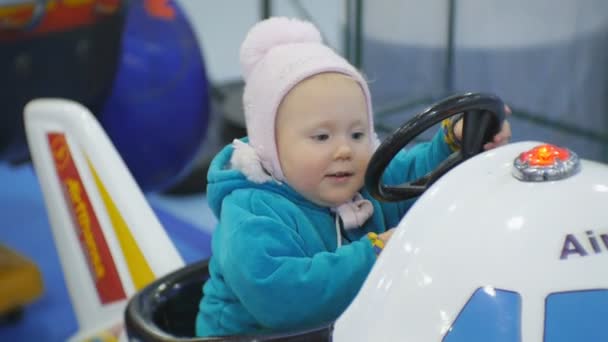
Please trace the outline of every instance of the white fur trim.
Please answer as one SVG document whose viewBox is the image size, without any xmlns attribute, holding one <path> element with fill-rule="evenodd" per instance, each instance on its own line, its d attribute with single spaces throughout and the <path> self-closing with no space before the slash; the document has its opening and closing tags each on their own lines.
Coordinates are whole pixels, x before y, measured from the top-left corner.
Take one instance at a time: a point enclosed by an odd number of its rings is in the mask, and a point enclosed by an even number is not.
<svg viewBox="0 0 608 342">
<path fill-rule="evenodd" d="M 232 144 L 234 149 L 230 162 L 233 169 L 236 169 L 242 172 L 248 180 L 259 184 L 264 183 L 273 179 L 263 168 L 259 157 L 253 147 L 237 139 L 235 139 Z"/>
</svg>

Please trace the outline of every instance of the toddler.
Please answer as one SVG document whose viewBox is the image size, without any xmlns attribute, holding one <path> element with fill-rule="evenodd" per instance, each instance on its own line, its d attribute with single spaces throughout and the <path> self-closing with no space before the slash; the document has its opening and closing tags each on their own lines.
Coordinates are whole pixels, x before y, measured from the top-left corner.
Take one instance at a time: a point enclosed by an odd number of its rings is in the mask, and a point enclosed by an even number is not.
<svg viewBox="0 0 608 342">
<path fill-rule="evenodd" d="M 364 176 L 371 156 L 378 144 L 374 130 L 371 99 L 367 84 L 359 72 L 344 59 L 322 43 L 319 31 L 310 23 L 288 18 L 271 18 L 254 25 L 241 46 L 241 60 L 245 81 L 243 100 L 248 137 L 234 142 L 219 152 L 210 165 L 207 191 L 208 201 L 219 222 L 213 234 L 211 259 L 209 264 L 210 278 L 205 284 L 196 323 L 197 336 L 212 336 L 290 331 L 319 326 L 335 320 L 354 298 L 392 232 L 388 228 L 398 224 L 412 202 L 382 203 L 372 198 L 364 187 Z M 452 153 L 450 137 L 442 128 L 431 141 L 398 153 L 382 177 L 385 184 L 397 184 L 421 177 Z M 494 140 L 500 145 L 506 136 L 504 132 Z"/>
</svg>

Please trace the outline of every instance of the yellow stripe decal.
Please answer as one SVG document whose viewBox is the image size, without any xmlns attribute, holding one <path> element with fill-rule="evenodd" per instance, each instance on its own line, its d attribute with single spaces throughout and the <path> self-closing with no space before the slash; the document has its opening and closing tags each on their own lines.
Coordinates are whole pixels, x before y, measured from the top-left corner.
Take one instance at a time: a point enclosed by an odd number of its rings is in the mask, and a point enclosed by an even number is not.
<svg viewBox="0 0 608 342">
<path fill-rule="evenodd" d="M 155 276 L 146 260 L 137 243 L 133 237 L 127 225 L 99 177 L 95 169 L 87 157 L 87 162 L 95 180 L 95 182 L 99 190 L 109 216 L 116 235 L 118 239 L 129 269 L 135 287 L 138 291 L 154 280 Z"/>
</svg>

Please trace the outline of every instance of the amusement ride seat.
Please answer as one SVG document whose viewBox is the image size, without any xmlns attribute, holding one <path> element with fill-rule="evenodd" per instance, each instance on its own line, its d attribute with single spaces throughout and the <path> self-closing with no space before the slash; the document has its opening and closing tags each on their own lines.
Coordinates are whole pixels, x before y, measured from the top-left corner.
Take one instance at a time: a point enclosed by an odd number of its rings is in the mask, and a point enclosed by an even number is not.
<svg viewBox="0 0 608 342">
<path fill-rule="evenodd" d="M 333 324 L 324 326 L 314 329 L 289 333 L 281 333 L 265 335 L 239 335 L 216 337 L 195 337 L 195 321 L 202 293 L 202 285 L 209 277 L 208 260 L 203 260 L 189 265 L 168 274 L 158 279 L 137 293 L 130 299 L 125 312 L 125 326 L 130 340 L 145 341 L 201 341 L 271 341 L 275 342 L 284 341 L 296 342 L 315 341 L 330 341 L 333 329 Z"/>
</svg>

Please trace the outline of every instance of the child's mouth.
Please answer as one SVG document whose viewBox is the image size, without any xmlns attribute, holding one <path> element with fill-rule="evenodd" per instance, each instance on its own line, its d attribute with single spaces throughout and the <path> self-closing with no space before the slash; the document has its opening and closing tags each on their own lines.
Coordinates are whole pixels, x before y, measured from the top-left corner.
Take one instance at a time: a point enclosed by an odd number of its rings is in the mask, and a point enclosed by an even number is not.
<svg viewBox="0 0 608 342">
<path fill-rule="evenodd" d="M 332 173 L 327 175 L 328 178 L 338 181 L 344 181 L 353 176 L 353 173 L 351 172 L 335 172 L 337 173 Z"/>
</svg>

